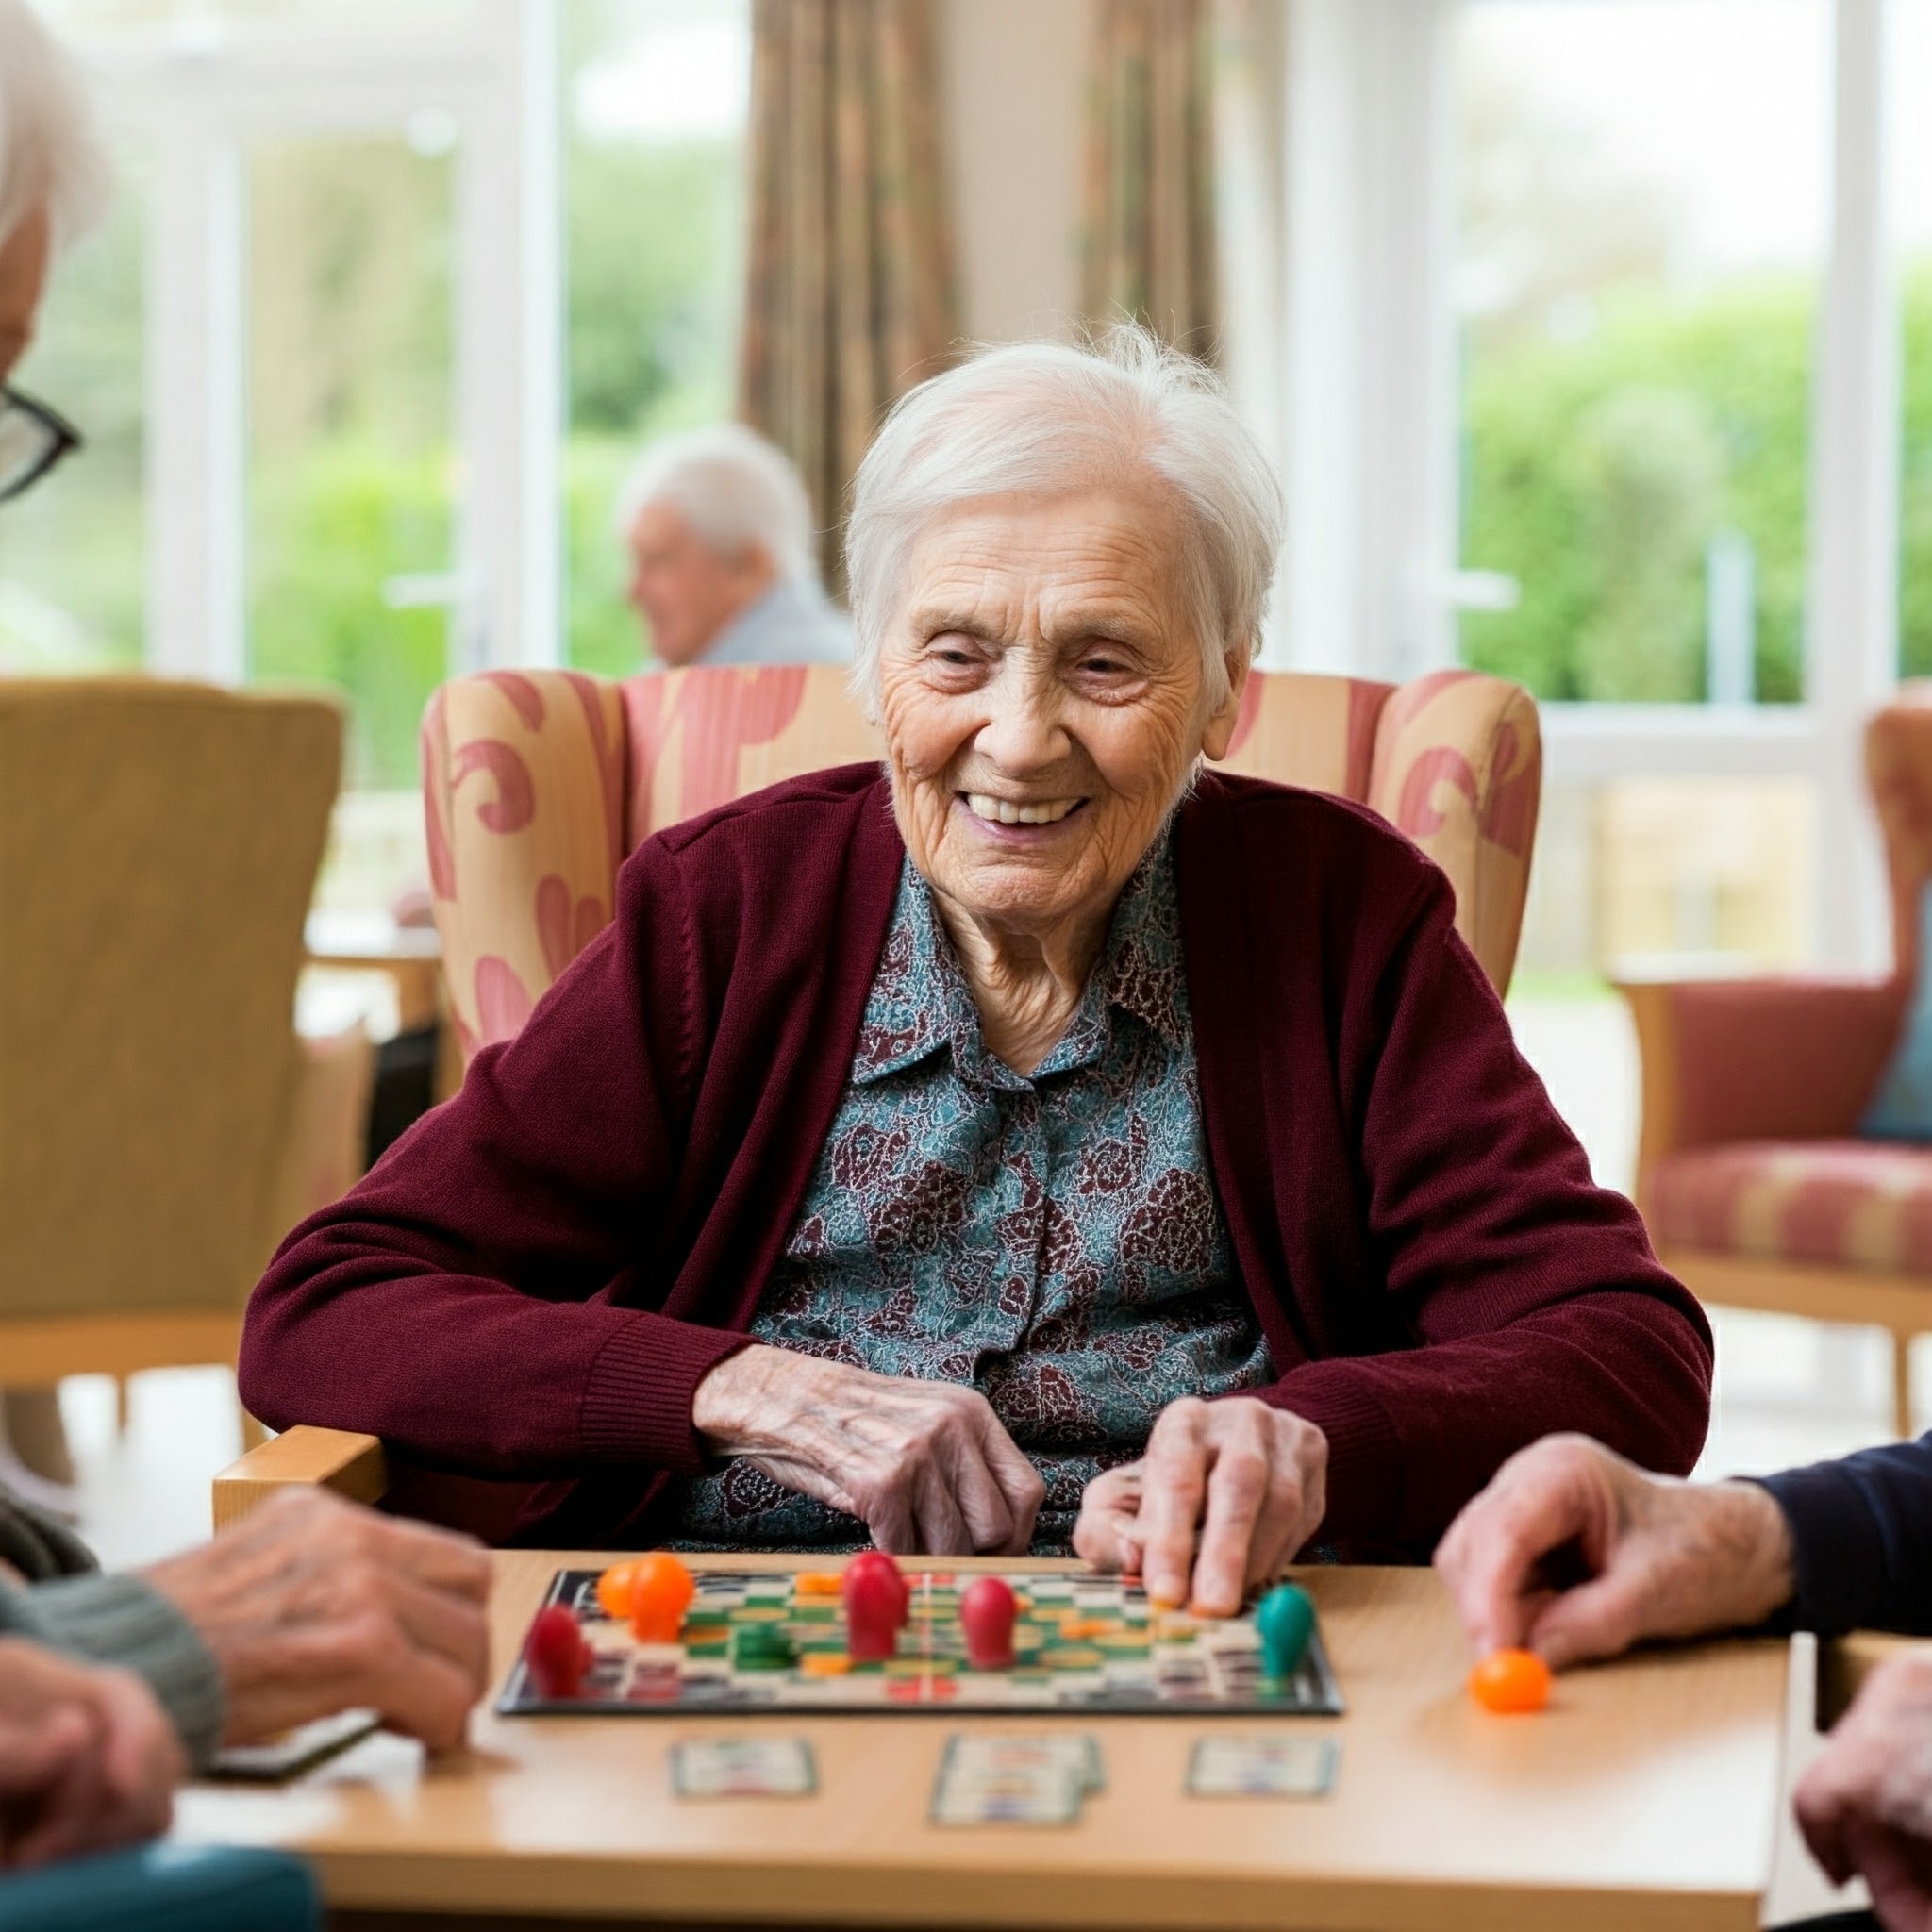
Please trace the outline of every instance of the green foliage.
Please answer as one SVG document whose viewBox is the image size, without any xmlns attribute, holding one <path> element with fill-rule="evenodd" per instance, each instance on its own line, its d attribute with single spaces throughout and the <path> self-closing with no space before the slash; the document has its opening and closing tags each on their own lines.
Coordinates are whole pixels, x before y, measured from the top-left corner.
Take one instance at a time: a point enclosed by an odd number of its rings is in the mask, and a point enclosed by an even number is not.
<svg viewBox="0 0 1932 1932">
<path fill-rule="evenodd" d="M 1704 692 L 1704 552 L 1720 530 L 1737 530 L 1749 541 L 1756 561 L 1756 684 L 1760 700 L 1790 703 L 1802 697 L 1807 463 L 1816 285 L 1796 277 L 1732 284 L 1706 298 L 1634 296 L 1607 310 L 1581 340 L 1520 339 L 1474 359 L 1466 392 L 1464 556 L 1472 566 L 1514 575 L 1523 590 L 1515 610 L 1466 614 L 1461 629 L 1465 661 L 1520 680 L 1543 698 L 1682 701 Z"/>
<path fill-rule="evenodd" d="M 1904 335 L 1902 456 L 1902 496 L 1900 509 L 1901 578 L 1899 622 L 1900 666 L 1905 675 L 1932 675 L 1932 260 L 1921 260 L 1907 278 L 1904 296 Z"/>
</svg>

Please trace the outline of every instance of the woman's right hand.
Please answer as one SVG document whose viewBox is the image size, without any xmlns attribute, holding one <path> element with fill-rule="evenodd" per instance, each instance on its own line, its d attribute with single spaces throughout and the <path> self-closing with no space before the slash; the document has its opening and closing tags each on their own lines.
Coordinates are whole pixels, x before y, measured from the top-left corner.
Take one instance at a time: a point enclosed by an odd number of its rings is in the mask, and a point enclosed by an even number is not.
<svg viewBox="0 0 1932 1932">
<path fill-rule="evenodd" d="M 754 1343 L 713 1368 L 696 1387 L 692 1423 L 714 1454 L 743 1458 L 782 1485 L 864 1522 L 878 1548 L 895 1555 L 1021 1555 L 1028 1548 L 1045 1485 L 980 1393 L 969 1387 L 883 1375 L 775 1347 Z"/>
</svg>

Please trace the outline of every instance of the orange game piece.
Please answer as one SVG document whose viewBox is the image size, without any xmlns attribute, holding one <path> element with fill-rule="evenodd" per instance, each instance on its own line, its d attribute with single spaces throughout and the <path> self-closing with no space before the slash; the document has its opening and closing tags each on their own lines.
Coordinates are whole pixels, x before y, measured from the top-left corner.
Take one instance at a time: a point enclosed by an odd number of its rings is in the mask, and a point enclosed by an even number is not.
<svg viewBox="0 0 1932 1932">
<path fill-rule="evenodd" d="M 841 1573 L 825 1573 L 803 1572 L 795 1575 L 793 1587 L 794 1595 L 800 1597 L 821 1597 L 835 1598 L 841 1596 L 843 1581 Z"/>
<path fill-rule="evenodd" d="M 675 1556 L 656 1552 L 636 1560 L 629 1585 L 629 1611 L 633 1632 L 641 1642 L 676 1643 L 695 1587 L 689 1569 Z"/>
<path fill-rule="evenodd" d="M 597 1601 L 604 1613 L 615 1623 L 629 1619 L 632 1585 L 637 1564 L 633 1558 L 616 1563 L 604 1571 L 598 1578 L 595 1588 Z"/>
<path fill-rule="evenodd" d="M 1474 1667 L 1469 1679 L 1470 1695 L 1485 1709 L 1497 1714 L 1524 1714 L 1541 1710 L 1547 1702 L 1552 1686 L 1552 1674 L 1543 1659 L 1533 1652 L 1521 1649 L 1504 1649 L 1491 1654 Z"/>
<path fill-rule="evenodd" d="M 831 1677 L 847 1674 L 852 1669 L 852 1659 L 846 1654 L 825 1651 L 807 1651 L 799 1657 L 799 1668 L 805 1675 L 818 1677 Z"/>
</svg>

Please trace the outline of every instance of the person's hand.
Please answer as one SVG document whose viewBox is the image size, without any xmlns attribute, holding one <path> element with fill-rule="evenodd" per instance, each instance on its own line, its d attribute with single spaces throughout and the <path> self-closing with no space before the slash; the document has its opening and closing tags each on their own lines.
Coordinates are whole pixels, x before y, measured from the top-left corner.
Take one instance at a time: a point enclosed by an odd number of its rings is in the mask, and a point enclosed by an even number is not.
<svg viewBox="0 0 1932 1932">
<path fill-rule="evenodd" d="M 1249 1591 L 1279 1574 L 1312 1534 L 1325 1512 L 1327 1441 L 1320 1428 L 1292 1413 L 1245 1396 L 1210 1402 L 1185 1397 L 1161 1410 L 1141 1460 L 1100 1474 L 1087 1487 L 1074 1537 L 1074 1551 L 1095 1570 L 1141 1572 L 1149 1597 L 1215 1615 L 1233 1615 Z"/>
<path fill-rule="evenodd" d="M 1793 1588 L 1791 1537 L 1782 1511 L 1767 1491 L 1747 1482 L 1698 1485 L 1650 1475 L 1589 1438 L 1564 1434 L 1544 1439 L 1507 1461 L 1485 1491 L 1464 1507 L 1439 1545 L 1434 1563 L 1451 1591 L 1473 1647 L 1479 1656 L 1503 1648 L 1531 1647 L 1555 1668 L 1616 1655 L 1645 1638 L 1682 1637 L 1759 1624 L 1790 1599 Z"/>
<path fill-rule="evenodd" d="M 226 1690 L 226 1741 L 246 1742 L 346 1708 L 372 1707 L 387 1725 L 441 1750 L 462 1742 L 468 1711 L 485 1690 L 489 1663 L 485 1606 L 491 1575 L 487 1553 L 468 1538 L 376 1514 L 315 1489 L 288 1489 L 215 1541 L 142 1572 L 193 1624 L 215 1658 Z"/>
<path fill-rule="evenodd" d="M 865 1523 L 878 1549 L 896 1555 L 1024 1554 L 1045 1490 L 1038 1472 L 1012 1441 L 985 1398 L 970 1387 L 878 1374 L 788 1350 L 755 1343 L 716 1365 L 697 1386 L 692 1424 L 715 1454 L 742 1457 L 779 1483 Z"/>
<path fill-rule="evenodd" d="M 1795 1790 L 1795 1813 L 1813 1854 L 1833 1881 L 1841 1885 L 1855 1874 L 1864 1877 L 1886 1932 L 1932 1932 L 1932 1650 L 1915 1650 L 1891 1658 L 1874 1673 Z"/>
<path fill-rule="evenodd" d="M 187 1772 L 185 1757 L 171 1723 L 143 1681 L 125 1671 L 85 1665 L 25 1641 L 0 1640 L 0 1870 L 22 1868 L 138 1841 L 159 1834 L 169 1824 L 174 1790 Z"/>
</svg>

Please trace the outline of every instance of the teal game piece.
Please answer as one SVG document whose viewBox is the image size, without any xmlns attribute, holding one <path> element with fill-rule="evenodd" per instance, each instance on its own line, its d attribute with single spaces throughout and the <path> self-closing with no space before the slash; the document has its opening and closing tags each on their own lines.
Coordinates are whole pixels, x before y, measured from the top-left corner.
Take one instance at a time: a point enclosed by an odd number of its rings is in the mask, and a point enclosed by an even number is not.
<svg viewBox="0 0 1932 1932">
<path fill-rule="evenodd" d="M 1272 1681 L 1285 1683 L 1293 1679 L 1300 1669 L 1315 1629 L 1316 1618 L 1313 1603 L 1306 1591 L 1294 1584 L 1284 1584 L 1272 1589 L 1261 1600 L 1256 1613 L 1256 1628 L 1261 1643 L 1265 1676 Z"/>
</svg>

